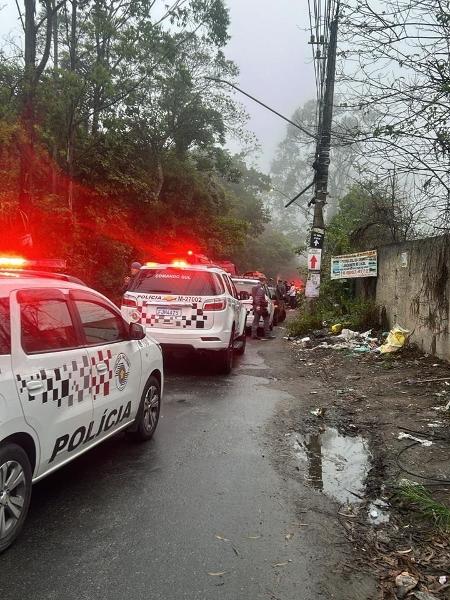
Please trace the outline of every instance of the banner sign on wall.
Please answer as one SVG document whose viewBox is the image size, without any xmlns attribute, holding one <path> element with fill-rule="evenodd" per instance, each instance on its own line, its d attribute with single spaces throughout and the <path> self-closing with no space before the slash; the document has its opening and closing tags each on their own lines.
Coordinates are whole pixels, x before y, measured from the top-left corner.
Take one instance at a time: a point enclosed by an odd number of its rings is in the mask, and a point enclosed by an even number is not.
<svg viewBox="0 0 450 600">
<path fill-rule="evenodd" d="M 354 278 L 373 277 L 377 277 L 377 251 L 374 250 L 369 251 L 332 257 L 331 262 L 331 279 L 341 279 Z"/>
</svg>

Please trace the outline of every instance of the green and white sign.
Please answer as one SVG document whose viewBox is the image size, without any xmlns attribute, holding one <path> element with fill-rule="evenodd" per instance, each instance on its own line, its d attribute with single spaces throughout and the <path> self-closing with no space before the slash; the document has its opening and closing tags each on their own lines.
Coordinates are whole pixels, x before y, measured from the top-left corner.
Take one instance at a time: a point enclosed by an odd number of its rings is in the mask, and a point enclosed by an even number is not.
<svg viewBox="0 0 450 600">
<path fill-rule="evenodd" d="M 332 257 L 331 262 L 331 279 L 345 279 L 352 278 L 377 277 L 377 251 L 374 250 L 369 251 Z"/>
</svg>

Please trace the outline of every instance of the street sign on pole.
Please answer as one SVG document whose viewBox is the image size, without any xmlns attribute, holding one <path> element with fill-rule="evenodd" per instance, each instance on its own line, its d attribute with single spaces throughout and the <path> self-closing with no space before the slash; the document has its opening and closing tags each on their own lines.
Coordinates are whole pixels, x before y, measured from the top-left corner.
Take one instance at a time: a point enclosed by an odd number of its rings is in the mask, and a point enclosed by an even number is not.
<svg viewBox="0 0 450 600">
<path fill-rule="evenodd" d="M 321 249 L 317 249 L 309 248 L 308 253 L 308 270 L 311 271 L 320 271 L 321 267 L 321 257 L 322 251 Z"/>
<path fill-rule="evenodd" d="M 323 248 L 324 236 L 324 230 L 318 229 L 314 229 L 311 231 L 310 242 L 310 248 L 318 249 L 322 249 Z"/>
<path fill-rule="evenodd" d="M 315 298 L 319 297 L 320 283 L 320 273 L 309 272 L 308 275 L 306 284 L 305 289 L 305 298 Z"/>
</svg>

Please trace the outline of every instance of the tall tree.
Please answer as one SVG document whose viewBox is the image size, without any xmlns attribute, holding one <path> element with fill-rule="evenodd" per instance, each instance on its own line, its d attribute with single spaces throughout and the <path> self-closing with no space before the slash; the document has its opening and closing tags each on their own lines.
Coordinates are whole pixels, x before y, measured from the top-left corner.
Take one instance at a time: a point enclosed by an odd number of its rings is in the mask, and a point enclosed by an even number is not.
<svg viewBox="0 0 450 600">
<path fill-rule="evenodd" d="M 411 191 L 419 193 L 435 207 L 434 227 L 447 229 L 450 225 L 449 135 L 448 116 L 450 110 L 448 48 L 450 37 L 448 6 L 439 0 L 397 0 L 393 1 L 347 0 L 343 5 L 340 51 L 342 61 L 340 91 L 345 94 L 347 107 L 361 115 L 358 127 L 350 133 L 350 143 L 356 138 L 360 143 L 362 159 L 373 176 L 386 181 L 394 166 L 398 177 L 408 183 Z M 341 138 L 345 144 L 345 132 Z"/>
</svg>

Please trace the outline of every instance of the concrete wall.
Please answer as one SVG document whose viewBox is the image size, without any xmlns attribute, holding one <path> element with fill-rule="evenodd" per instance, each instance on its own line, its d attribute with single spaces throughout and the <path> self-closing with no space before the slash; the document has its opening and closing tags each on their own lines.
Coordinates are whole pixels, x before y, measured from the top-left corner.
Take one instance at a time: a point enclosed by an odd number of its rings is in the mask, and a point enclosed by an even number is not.
<svg viewBox="0 0 450 600">
<path fill-rule="evenodd" d="M 450 239 L 446 237 L 438 237 L 390 245 L 378 248 L 378 276 L 376 288 L 376 301 L 385 313 L 389 326 L 397 324 L 413 332 L 411 341 L 416 344 L 424 351 L 450 361 L 449 326 L 449 309 L 450 287 L 449 277 L 450 265 Z"/>
</svg>

